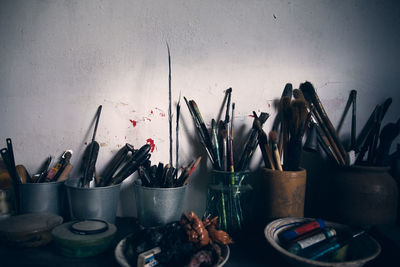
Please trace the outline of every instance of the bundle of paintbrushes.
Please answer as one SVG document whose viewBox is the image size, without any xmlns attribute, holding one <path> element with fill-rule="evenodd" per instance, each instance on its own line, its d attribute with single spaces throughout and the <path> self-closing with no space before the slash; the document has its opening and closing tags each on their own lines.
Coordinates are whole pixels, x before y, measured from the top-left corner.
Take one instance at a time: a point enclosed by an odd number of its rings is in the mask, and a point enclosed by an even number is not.
<svg viewBox="0 0 400 267">
<path fill-rule="evenodd" d="M 142 183 L 142 186 L 156 188 L 168 188 L 179 187 L 188 184 L 191 175 L 198 165 L 202 157 L 198 157 L 196 161 L 192 161 L 187 167 L 183 167 L 179 170 L 167 164 L 164 167 L 164 164 L 160 162 L 158 165 L 151 165 L 151 163 L 148 159 L 143 165 L 139 166 L 138 173 Z"/>
<path fill-rule="evenodd" d="M 234 127 L 233 127 L 235 107 L 235 103 L 231 103 L 231 96 L 232 90 L 230 87 L 226 92 L 222 107 L 226 107 L 225 118 L 221 120 L 212 119 L 211 124 L 211 134 L 206 126 L 195 101 L 184 98 L 196 127 L 196 131 L 199 137 L 201 143 L 205 149 L 213 166 L 213 180 L 209 187 L 206 214 L 213 216 L 217 216 L 222 229 L 230 233 L 237 233 L 241 230 L 246 219 L 245 209 L 242 206 L 246 204 L 248 194 L 252 188 L 247 183 L 248 171 L 250 162 L 258 145 L 259 130 L 268 118 L 269 114 L 262 112 L 259 116 L 255 113 L 253 125 L 249 132 L 241 155 L 238 161 L 234 161 Z"/>
<path fill-rule="evenodd" d="M 150 145 L 148 144 L 143 145 L 140 149 L 136 149 L 131 145 L 127 143 L 124 147 L 121 148 L 110 162 L 106 167 L 101 175 L 96 180 L 98 186 L 105 186 L 122 183 L 123 181 L 139 169 L 140 167 L 148 162 L 151 156 L 150 151 Z"/>
<path fill-rule="evenodd" d="M 381 130 L 381 123 L 388 109 L 392 102 L 392 98 L 388 98 L 385 102 L 380 105 L 377 105 L 360 133 L 356 143 L 355 149 L 358 153 L 356 161 L 356 165 L 366 165 L 373 166 L 375 165 L 382 166 L 390 164 L 389 155 L 390 148 L 394 140 L 400 134 L 400 119 L 395 123 L 387 123 Z"/>
<path fill-rule="evenodd" d="M 299 89 L 292 89 L 292 84 L 287 84 L 285 87 L 279 102 L 278 114 L 275 119 L 272 129 L 267 136 L 258 122 L 257 125 L 257 129 L 259 132 L 259 144 L 263 157 L 266 168 L 283 171 L 298 171 L 300 167 L 302 148 L 302 140 L 305 130 L 306 125 L 309 119 L 309 114 L 306 102 L 301 96 Z M 292 94 L 296 98 L 292 100 Z M 254 114 L 255 118 L 256 120 L 256 114 Z"/>
<path fill-rule="evenodd" d="M 214 169 L 217 170 L 230 172 L 245 171 L 248 169 L 250 162 L 258 143 L 259 132 L 258 127 L 262 127 L 262 126 L 270 115 L 262 112 L 258 118 L 255 114 L 254 122 L 244 146 L 244 149 L 238 162 L 235 162 L 234 151 L 234 129 L 233 124 L 234 120 L 235 103 L 231 103 L 231 96 L 232 90 L 230 87 L 226 92 L 223 105 L 226 103 L 226 111 L 224 120 L 220 120 L 217 122 L 213 118 L 211 122 L 211 134 L 205 124 L 198 107 L 195 101 L 184 98 L 194 122 L 199 139 L 205 149 Z"/>
<path fill-rule="evenodd" d="M 310 115 L 311 124 L 317 134 L 318 142 L 319 145 L 324 151 L 329 158 L 334 161 L 340 166 L 348 165 L 349 161 L 349 157 L 347 152 L 339 139 L 337 132 L 330 121 L 324 108 L 313 86 L 310 82 L 305 82 L 300 85 L 300 90 L 296 91 L 295 98 L 305 101 Z M 306 128 L 308 123 L 305 124 Z"/>
</svg>

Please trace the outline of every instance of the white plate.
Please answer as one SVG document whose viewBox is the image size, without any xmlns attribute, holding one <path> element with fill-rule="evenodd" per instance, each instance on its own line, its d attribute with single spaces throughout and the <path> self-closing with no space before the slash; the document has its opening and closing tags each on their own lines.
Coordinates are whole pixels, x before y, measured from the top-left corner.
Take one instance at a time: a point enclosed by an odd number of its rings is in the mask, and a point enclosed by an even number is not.
<svg viewBox="0 0 400 267">
<path fill-rule="evenodd" d="M 118 263 L 123 267 L 131 267 L 128 262 L 127 259 L 124 254 L 124 249 L 126 244 L 127 238 L 128 237 L 126 237 L 119 242 L 115 249 L 115 257 Z M 228 261 L 230 254 L 230 249 L 228 245 L 222 245 L 221 247 L 221 251 L 223 260 L 216 266 L 221 267 Z"/>
</svg>

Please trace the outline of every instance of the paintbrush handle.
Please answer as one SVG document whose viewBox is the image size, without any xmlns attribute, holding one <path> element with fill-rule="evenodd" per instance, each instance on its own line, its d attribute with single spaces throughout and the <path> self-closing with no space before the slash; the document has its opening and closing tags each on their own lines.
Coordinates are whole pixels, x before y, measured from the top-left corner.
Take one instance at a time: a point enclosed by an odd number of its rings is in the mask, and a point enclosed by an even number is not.
<svg viewBox="0 0 400 267">
<path fill-rule="evenodd" d="M 272 170 L 276 170 L 275 169 L 272 159 L 272 156 L 268 143 L 267 137 L 264 131 L 263 130 L 260 134 L 259 132 L 259 145 L 262 155 L 264 162 L 266 168 L 271 168 Z"/>
<path fill-rule="evenodd" d="M 324 133 L 324 135 L 327 139 L 329 144 L 328 147 L 332 150 L 334 155 L 337 160 L 338 164 L 343 166 L 345 165 L 345 161 L 338 148 L 336 145 L 336 143 L 331 135 L 330 131 L 329 130 L 318 112 L 314 108 L 313 114 L 322 130 Z"/>
<path fill-rule="evenodd" d="M 273 144 L 273 153 L 277 169 L 280 171 L 283 171 L 281 163 L 281 161 L 277 145 L 275 144 Z"/>
<path fill-rule="evenodd" d="M 322 147 L 326 154 L 332 159 L 334 159 L 339 166 L 340 164 L 339 160 L 337 157 L 327 137 L 324 132 L 317 123 L 315 125 L 320 142 L 322 145 Z"/>
</svg>

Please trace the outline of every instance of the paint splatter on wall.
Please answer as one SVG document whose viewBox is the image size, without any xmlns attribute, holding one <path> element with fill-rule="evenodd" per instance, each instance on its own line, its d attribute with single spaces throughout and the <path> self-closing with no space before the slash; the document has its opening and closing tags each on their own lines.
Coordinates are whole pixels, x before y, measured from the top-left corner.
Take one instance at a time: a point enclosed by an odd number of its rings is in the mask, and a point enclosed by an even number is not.
<svg viewBox="0 0 400 267">
<path fill-rule="evenodd" d="M 133 120 L 130 120 L 131 123 L 133 127 L 136 127 L 137 121 Z"/>
<path fill-rule="evenodd" d="M 150 145 L 150 152 L 153 152 L 156 147 L 154 143 L 154 140 L 150 138 L 149 137 L 146 141 L 146 143 Z"/>
</svg>

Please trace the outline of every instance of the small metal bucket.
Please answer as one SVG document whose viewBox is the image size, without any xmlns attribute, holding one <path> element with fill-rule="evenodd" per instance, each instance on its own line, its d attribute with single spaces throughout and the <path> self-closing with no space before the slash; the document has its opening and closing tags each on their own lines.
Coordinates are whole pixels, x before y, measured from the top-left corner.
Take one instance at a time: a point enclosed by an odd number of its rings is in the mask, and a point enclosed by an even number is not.
<svg viewBox="0 0 400 267">
<path fill-rule="evenodd" d="M 140 225 L 147 227 L 153 227 L 163 225 L 175 221 L 179 221 L 182 213 L 187 184 L 181 187 L 171 188 L 151 188 L 142 186 L 139 180 L 135 180 L 134 185 L 137 211 L 137 215 Z"/>
<path fill-rule="evenodd" d="M 63 215 L 64 193 L 64 180 L 59 182 L 33 183 L 27 183 L 19 185 L 19 213 L 23 214 L 26 213 L 50 213 L 62 216 Z"/>
<path fill-rule="evenodd" d="M 115 221 L 119 198 L 120 188 L 120 184 L 102 187 L 86 188 L 78 187 L 79 179 L 68 179 L 65 184 L 66 186 L 68 203 L 71 219 L 83 220 L 86 219 L 97 219 L 106 221 L 115 225 Z"/>
</svg>

